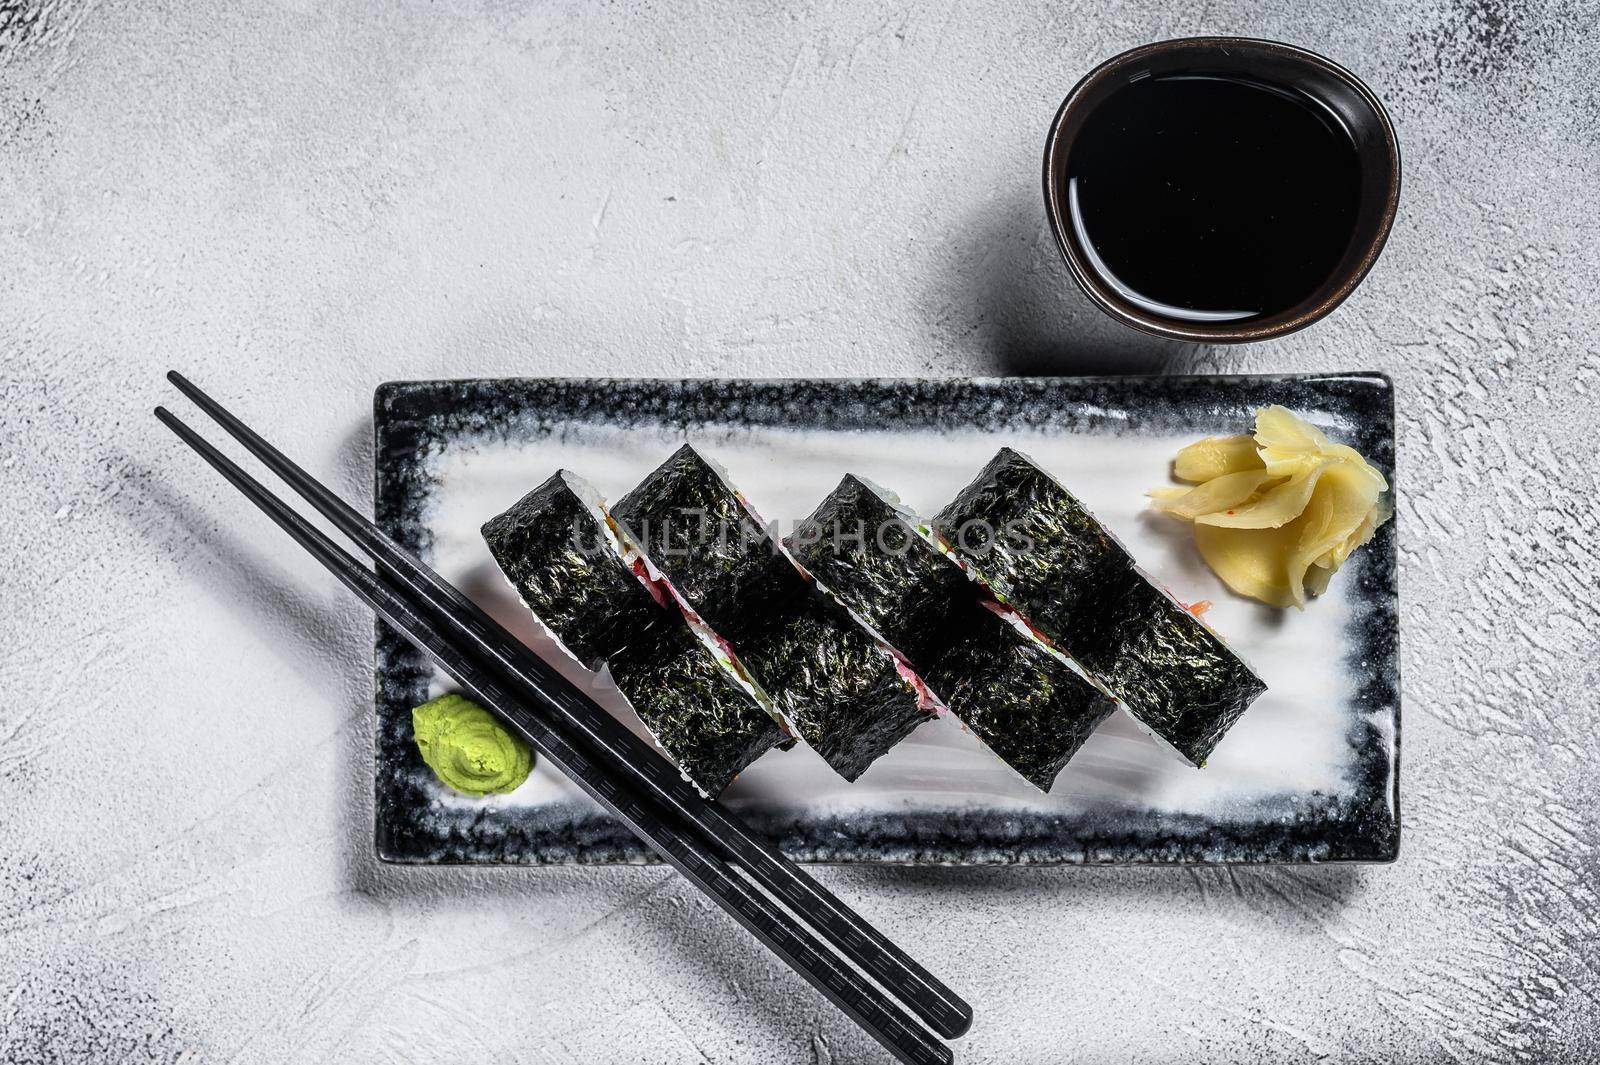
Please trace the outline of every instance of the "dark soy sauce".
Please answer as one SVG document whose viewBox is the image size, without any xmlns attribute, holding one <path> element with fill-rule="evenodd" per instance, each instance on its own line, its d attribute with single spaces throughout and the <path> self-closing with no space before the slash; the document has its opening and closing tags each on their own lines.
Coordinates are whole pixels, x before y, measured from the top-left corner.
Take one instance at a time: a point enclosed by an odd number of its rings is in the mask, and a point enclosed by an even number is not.
<svg viewBox="0 0 1600 1065">
<path fill-rule="evenodd" d="M 1145 77 L 1116 90 L 1087 117 L 1067 160 L 1069 214 L 1079 240 L 1106 282 L 1149 312 L 1187 321 L 1239 321 L 1278 313 L 1302 302 L 1330 277 L 1352 238 L 1361 184 L 1356 148 L 1339 117 L 1320 102 L 1296 90 L 1221 75 L 1189 74 Z"/>
</svg>

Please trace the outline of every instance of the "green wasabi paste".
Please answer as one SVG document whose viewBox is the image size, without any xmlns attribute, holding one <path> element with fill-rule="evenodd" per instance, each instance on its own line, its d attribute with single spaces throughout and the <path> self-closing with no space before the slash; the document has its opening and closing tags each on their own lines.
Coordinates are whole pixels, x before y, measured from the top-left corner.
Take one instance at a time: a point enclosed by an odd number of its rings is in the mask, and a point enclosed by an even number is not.
<svg viewBox="0 0 1600 1065">
<path fill-rule="evenodd" d="M 523 740 L 511 734 L 483 707 L 457 694 L 449 694 L 417 706 L 411 711 L 415 740 L 423 758 L 444 784 L 459 792 L 474 796 L 512 792 L 528 778 L 533 764 L 533 754 Z"/>
</svg>

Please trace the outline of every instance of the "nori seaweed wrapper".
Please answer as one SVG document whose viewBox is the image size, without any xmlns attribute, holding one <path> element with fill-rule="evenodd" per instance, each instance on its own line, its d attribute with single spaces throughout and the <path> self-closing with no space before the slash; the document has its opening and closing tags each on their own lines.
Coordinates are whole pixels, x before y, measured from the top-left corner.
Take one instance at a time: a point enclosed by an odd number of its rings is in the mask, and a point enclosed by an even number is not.
<svg viewBox="0 0 1600 1065">
<path fill-rule="evenodd" d="M 1266 688 L 1263 682 L 1200 620 L 1152 584 L 1106 529 L 1056 480 L 1017 451 L 1005 447 L 933 522 L 971 569 L 1045 637 L 1075 659 L 1128 705 L 1134 716 L 1191 762 L 1201 766 L 1233 723 Z"/>
<path fill-rule="evenodd" d="M 661 747 L 698 789 L 712 798 L 720 794 L 742 770 L 768 750 L 789 739 L 785 731 L 732 676 L 714 652 L 674 612 L 664 612 L 636 634 L 610 658 L 609 667 L 614 681 Z"/>
<path fill-rule="evenodd" d="M 923 679 L 945 699 L 971 731 L 1008 765 L 1041 790 L 1048 792 L 1056 776 L 1116 705 L 1111 698 L 1040 643 L 1028 638 L 986 607 L 974 606 L 985 618 L 977 619 L 926 668 Z"/>
<path fill-rule="evenodd" d="M 580 662 L 593 669 L 663 610 L 612 546 L 595 506 L 581 496 L 563 471 L 555 474 L 507 510 L 484 524 L 481 532 L 493 556 L 526 605 Z"/>
<path fill-rule="evenodd" d="M 773 623 L 750 635 L 736 650 L 745 666 L 770 697 L 777 709 L 792 721 L 803 739 L 848 781 L 855 781 L 873 762 L 930 717 L 891 656 L 843 610 L 814 591 L 788 608 Z"/>
<path fill-rule="evenodd" d="M 1120 581 L 1120 571 L 1132 567 L 1135 562 L 1100 523 L 1068 491 L 1019 452 L 1004 447 L 958 496 L 935 516 L 932 523 L 970 567 L 993 589 L 998 599 L 1063 624 L 1070 616 L 1101 607 L 1101 584 Z"/>
<path fill-rule="evenodd" d="M 752 627 L 761 623 L 760 613 L 781 608 L 786 602 L 808 595 L 808 585 L 718 472 L 687 443 L 612 507 L 612 514 L 670 581 L 681 596 L 720 636 L 737 645 Z"/>
<path fill-rule="evenodd" d="M 612 513 L 688 603 L 733 650 L 748 673 L 812 748 L 846 779 L 854 781 L 873 762 L 928 718 L 911 686 L 901 678 L 890 655 L 843 610 L 830 601 L 801 574 L 718 471 L 689 445 L 683 446 L 618 503 Z"/>
<path fill-rule="evenodd" d="M 1078 613 L 1063 632 L 1062 643 L 1088 671 L 1127 704 L 1137 719 L 1195 765 L 1202 767 L 1222 737 L 1267 686 L 1205 625 L 1134 569 L 1125 569 L 1119 586 L 1105 584 L 1100 609 Z"/>
<path fill-rule="evenodd" d="M 926 657 L 963 624 L 970 624 L 971 613 L 964 608 L 976 598 L 977 588 L 954 563 L 916 534 L 889 501 L 853 475 L 848 475 L 785 542 L 793 554 L 837 599 L 869 624 L 912 663 Z"/>
<path fill-rule="evenodd" d="M 1105 693 L 1034 639 L 1029 638 L 984 603 L 984 591 L 955 563 L 911 528 L 892 503 L 856 477 L 848 475 L 787 542 L 790 548 L 818 580 L 894 645 L 941 699 L 995 754 L 1041 790 L 1049 790 L 1055 776 L 1115 705 Z"/>
</svg>

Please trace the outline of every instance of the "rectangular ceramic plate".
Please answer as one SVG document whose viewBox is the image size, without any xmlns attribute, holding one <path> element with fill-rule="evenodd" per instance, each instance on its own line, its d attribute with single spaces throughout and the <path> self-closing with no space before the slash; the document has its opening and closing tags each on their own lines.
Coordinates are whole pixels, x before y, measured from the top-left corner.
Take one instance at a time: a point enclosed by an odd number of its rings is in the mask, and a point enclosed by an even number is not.
<svg viewBox="0 0 1600 1065">
<path fill-rule="evenodd" d="M 1158 747 L 1122 714 L 1113 715 L 1065 769 L 1047 796 L 1023 783 L 948 716 L 924 725 L 851 785 L 806 748 L 769 752 L 741 775 L 722 800 L 800 861 L 956 863 L 1388 861 L 1397 853 L 1399 704 L 1395 527 L 1392 521 L 1336 576 L 1328 593 L 1303 612 L 1271 609 L 1230 595 L 1198 558 L 1187 526 L 1148 510 L 1144 491 L 1168 482 L 1169 460 L 1181 445 L 1201 436 L 1248 431 L 1256 407 L 1282 402 L 1391 473 L 1394 449 L 1391 385 L 1381 376 L 790 381 L 533 379 L 386 383 L 375 394 L 377 521 L 637 728 L 607 676 L 587 674 L 557 652 L 499 574 L 479 535 L 479 526 L 559 468 L 571 468 L 615 501 L 686 439 L 720 460 L 765 519 L 787 524 L 806 515 L 848 471 L 889 487 L 920 513 L 935 513 L 1005 444 L 1021 449 L 1057 476 L 1121 538 L 1144 568 L 1186 601 L 1212 600 L 1207 619 L 1270 685 L 1199 771 Z M 469 800 L 440 786 L 412 745 L 409 707 L 450 687 L 415 651 L 380 625 L 377 643 L 377 851 L 387 861 L 422 863 L 644 862 L 652 858 L 633 837 L 559 775 L 542 764 L 513 795 Z"/>
</svg>

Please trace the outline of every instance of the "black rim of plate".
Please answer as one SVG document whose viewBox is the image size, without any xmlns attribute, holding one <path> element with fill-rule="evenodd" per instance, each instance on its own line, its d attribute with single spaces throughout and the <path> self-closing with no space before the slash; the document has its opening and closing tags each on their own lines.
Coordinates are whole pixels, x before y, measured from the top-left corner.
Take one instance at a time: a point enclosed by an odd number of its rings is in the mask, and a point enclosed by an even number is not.
<svg viewBox="0 0 1600 1065">
<path fill-rule="evenodd" d="M 684 431 L 803 426 L 830 430 L 967 428 L 1084 433 L 1128 433 L 1123 410 L 1173 431 L 1214 432 L 1219 424 L 1246 424 L 1253 408 L 1274 403 L 1336 417 L 1351 426 L 1349 441 L 1394 480 L 1393 385 L 1379 373 L 1314 376 L 1255 376 L 829 380 L 497 379 L 384 383 L 375 394 L 375 516 L 380 527 L 426 559 L 430 544 L 422 518 L 430 487 L 426 458 L 454 441 L 557 438 L 570 426 L 661 427 Z M 829 863 L 950 864 L 1222 864 L 1393 861 L 1399 850 L 1400 687 L 1396 521 L 1390 520 L 1342 573 L 1353 600 L 1351 667 L 1362 680 L 1352 697 L 1357 709 L 1348 738 L 1357 753 L 1349 795 L 1286 794 L 1260 804 L 1254 816 L 1232 820 L 1144 811 L 1080 814 L 947 808 L 820 818 L 803 812 L 745 811 L 741 814 L 797 861 Z M 428 771 L 410 739 L 409 709 L 426 698 L 433 669 L 421 654 L 379 621 L 376 636 L 376 851 L 385 862 L 437 864 L 648 863 L 655 859 L 624 827 L 593 806 L 522 807 L 437 803 Z"/>
</svg>

